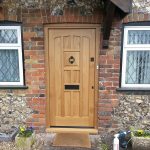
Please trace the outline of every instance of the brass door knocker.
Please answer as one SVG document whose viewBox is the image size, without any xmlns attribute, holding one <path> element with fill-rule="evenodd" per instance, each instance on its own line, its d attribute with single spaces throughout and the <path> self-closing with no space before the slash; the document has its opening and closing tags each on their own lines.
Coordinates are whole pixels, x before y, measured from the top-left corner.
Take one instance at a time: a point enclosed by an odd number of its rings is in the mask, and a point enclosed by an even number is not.
<svg viewBox="0 0 150 150">
<path fill-rule="evenodd" d="M 72 65 L 75 61 L 75 58 L 72 56 L 69 57 L 69 61 Z"/>
</svg>

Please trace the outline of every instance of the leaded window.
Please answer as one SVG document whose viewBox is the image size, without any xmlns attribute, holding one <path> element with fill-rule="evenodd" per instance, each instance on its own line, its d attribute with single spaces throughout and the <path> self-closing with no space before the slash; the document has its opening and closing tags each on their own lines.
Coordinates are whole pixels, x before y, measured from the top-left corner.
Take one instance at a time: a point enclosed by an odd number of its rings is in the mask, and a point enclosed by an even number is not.
<svg viewBox="0 0 150 150">
<path fill-rule="evenodd" d="M 24 85 L 23 70 L 23 65 L 22 48 L 22 44 L 21 29 L 21 25 L 11 24 L 12 25 L 8 24 L 4 23 L 5 24 L 0 24 L 0 86 L 22 86 Z"/>
<path fill-rule="evenodd" d="M 122 51 L 122 70 L 121 83 L 121 87 L 130 88 L 149 88 L 150 86 L 150 26 L 132 26 L 126 25 L 128 26 L 124 26 L 123 42 Z"/>
</svg>

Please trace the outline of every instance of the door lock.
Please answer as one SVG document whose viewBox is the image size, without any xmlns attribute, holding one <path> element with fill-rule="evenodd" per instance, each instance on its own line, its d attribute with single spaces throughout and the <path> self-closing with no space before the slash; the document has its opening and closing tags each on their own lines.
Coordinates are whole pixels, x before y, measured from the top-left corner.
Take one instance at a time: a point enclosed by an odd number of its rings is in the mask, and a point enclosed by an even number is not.
<svg viewBox="0 0 150 150">
<path fill-rule="evenodd" d="M 90 60 L 92 62 L 94 62 L 94 57 L 91 57 Z"/>
</svg>

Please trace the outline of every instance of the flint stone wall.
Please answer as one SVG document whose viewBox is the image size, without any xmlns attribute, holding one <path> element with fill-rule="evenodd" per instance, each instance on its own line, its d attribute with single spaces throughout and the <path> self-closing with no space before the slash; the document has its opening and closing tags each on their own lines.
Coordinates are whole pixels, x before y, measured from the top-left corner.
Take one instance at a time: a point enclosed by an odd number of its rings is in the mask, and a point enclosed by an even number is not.
<svg viewBox="0 0 150 150">
<path fill-rule="evenodd" d="M 25 65 L 25 70 L 26 84 L 29 88 L 25 90 L 21 90 L 18 92 L 25 95 L 15 94 L 8 94 L 4 92 L 4 94 L 0 94 L 0 132 L 4 131 L 12 126 L 16 126 L 25 122 L 29 125 L 33 125 L 35 127 L 45 127 L 46 102 L 45 71 L 45 64 L 44 53 L 45 55 L 43 28 L 43 23 L 74 23 L 96 23 L 101 24 L 102 18 L 102 13 L 99 13 L 92 16 L 83 16 L 78 13 L 76 9 L 69 9 L 69 11 L 64 11 L 65 13 L 61 16 L 57 16 L 60 12 L 62 4 L 54 2 L 55 6 L 51 5 L 54 9 L 47 5 L 49 8 L 47 9 L 39 8 L 39 4 L 44 7 L 44 5 L 39 2 L 36 7 L 38 0 L 27 0 L 29 1 L 22 0 L 18 4 L 19 0 L 8 0 L 9 8 L 8 7 L 9 13 L 5 15 L 5 20 L 20 21 L 23 23 L 23 39 L 24 43 Z M 128 128 L 131 126 L 138 126 L 137 123 L 143 128 L 149 128 L 150 112 L 150 96 L 146 95 L 141 96 L 130 93 L 130 95 L 126 94 L 127 93 L 116 92 L 116 90 L 119 86 L 120 64 L 121 36 L 121 24 L 120 20 L 114 20 L 110 38 L 109 43 L 109 49 L 104 49 L 100 48 L 99 57 L 99 84 L 98 117 L 98 124 L 100 131 L 107 129 L 119 130 Z M 141 14 L 133 15 L 126 16 L 123 22 L 140 21 L 145 21 L 150 19 L 150 15 L 146 14 Z M 33 109 L 33 115 L 29 115 L 32 111 L 29 106 Z M 89 14 L 85 10 L 83 14 Z M 87 8 L 92 3 L 90 3 L 85 7 Z M 17 11 L 17 10 L 21 5 L 21 9 Z M 7 0 L 3 1 L 7 4 Z M 13 14 L 14 11 L 17 14 Z M 7 11 L 6 9 L 3 10 Z"/>
<path fill-rule="evenodd" d="M 27 121 L 26 120 L 30 115 L 32 111 L 28 106 L 27 106 L 25 97 L 23 96 L 16 95 L 12 94 L 0 94 L 0 132 L 6 132 L 10 130 L 12 126 L 18 127 L 18 126 L 23 124 Z"/>
<path fill-rule="evenodd" d="M 5 7 L 9 8 L 8 11 L 9 15 L 12 15 L 17 13 L 17 9 L 23 8 L 28 9 L 49 9 L 52 16 L 53 15 L 63 15 L 63 12 L 66 7 L 76 7 L 80 8 L 80 11 L 82 15 L 91 15 L 93 13 L 94 9 L 98 8 L 102 8 L 104 7 L 104 3 L 103 0 L 73 0 L 75 1 L 69 0 L 27 0 L 4 0 L 3 2 L 3 6 L 7 6 Z"/>
<path fill-rule="evenodd" d="M 114 108 L 114 112 L 113 119 L 118 122 L 118 125 L 120 129 L 125 130 L 123 129 L 128 129 L 133 126 L 136 129 L 145 129 L 150 130 L 150 96 L 148 95 L 141 95 L 143 96 L 137 95 L 121 95 L 119 99 L 119 103 L 118 107 Z"/>
</svg>

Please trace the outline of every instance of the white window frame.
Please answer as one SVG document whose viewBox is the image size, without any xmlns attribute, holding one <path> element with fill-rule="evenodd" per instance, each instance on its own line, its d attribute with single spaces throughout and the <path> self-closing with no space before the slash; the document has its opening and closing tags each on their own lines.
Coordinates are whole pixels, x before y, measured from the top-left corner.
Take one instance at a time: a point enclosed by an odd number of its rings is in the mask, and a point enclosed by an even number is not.
<svg viewBox="0 0 150 150">
<path fill-rule="evenodd" d="M 133 51 L 139 51 L 143 50 L 146 51 L 150 51 L 150 44 L 129 44 L 127 43 L 128 33 L 129 30 L 149 30 L 150 32 L 150 26 L 124 26 L 123 32 L 124 32 L 123 38 L 122 53 L 122 65 L 121 80 L 121 88 L 138 88 L 142 89 L 141 88 L 145 89 L 146 88 L 150 88 L 150 84 L 127 84 L 125 83 L 126 75 L 126 68 L 127 52 L 132 50 Z"/>
<path fill-rule="evenodd" d="M 18 55 L 19 59 L 18 57 L 19 63 L 19 75 L 20 81 L 18 82 L 0 82 L 0 86 L 24 86 L 24 81 L 23 66 L 23 61 L 22 46 L 22 42 L 21 29 L 21 25 L 13 25 L 15 26 L 10 25 L 12 26 L 6 25 L 5 24 L 0 26 L 0 30 L 5 29 L 15 29 L 17 30 L 17 34 L 18 42 L 16 43 L 0 43 L 0 50 L 18 50 Z"/>
</svg>

